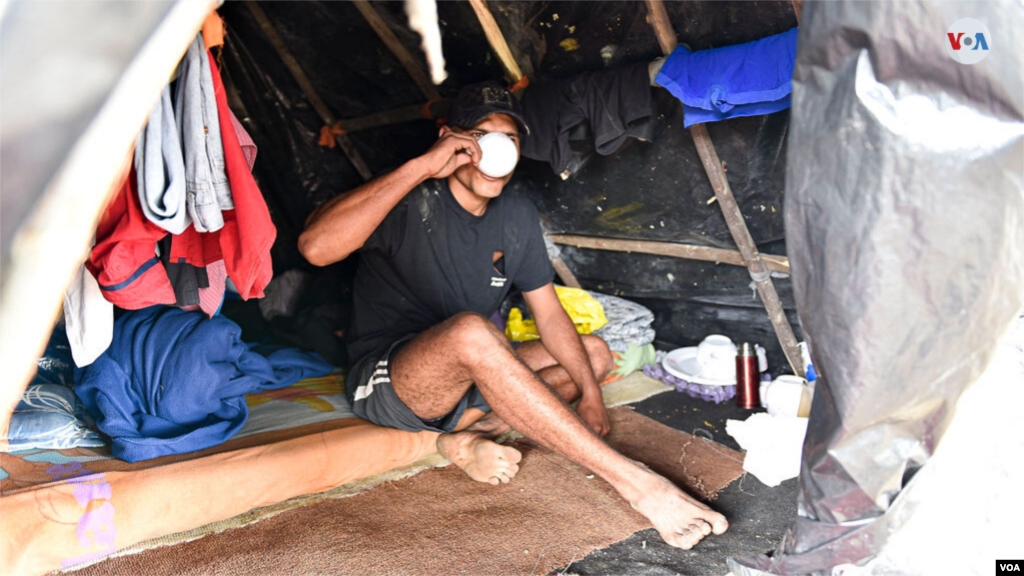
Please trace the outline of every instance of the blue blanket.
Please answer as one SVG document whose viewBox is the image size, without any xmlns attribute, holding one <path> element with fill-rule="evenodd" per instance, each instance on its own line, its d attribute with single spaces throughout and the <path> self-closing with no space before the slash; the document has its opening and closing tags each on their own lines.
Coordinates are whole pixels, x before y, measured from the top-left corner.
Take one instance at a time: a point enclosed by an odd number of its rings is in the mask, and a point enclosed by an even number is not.
<svg viewBox="0 0 1024 576">
<path fill-rule="evenodd" d="M 798 28 L 749 43 L 692 52 L 680 44 L 669 56 L 655 80 L 684 103 L 684 126 L 742 116 L 766 114 L 790 108 L 791 81 L 796 53 Z"/>
<path fill-rule="evenodd" d="M 112 455 L 130 462 L 199 450 L 223 443 L 243 426 L 248 416 L 244 395 L 267 389 L 286 387 L 302 379 L 326 375 L 333 368 L 316 353 L 246 344 L 240 340 L 241 330 L 233 321 L 219 316 L 209 320 L 201 313 L 156 306 L 124 315 L 115 322 L 112 346 L 92 364 L 75 372 L 75 391 L 94 418 L 100 430 L 112 438 Z"/>
</svg>

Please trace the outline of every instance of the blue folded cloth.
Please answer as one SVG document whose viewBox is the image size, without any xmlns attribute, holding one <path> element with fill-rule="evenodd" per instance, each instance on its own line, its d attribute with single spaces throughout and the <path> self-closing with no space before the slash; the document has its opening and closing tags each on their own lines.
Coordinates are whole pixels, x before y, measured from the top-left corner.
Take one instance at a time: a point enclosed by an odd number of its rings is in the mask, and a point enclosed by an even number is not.
<svg viewBox="0 0 1024 576">
<path fill-rule="evenodd" d="M 654 82 L 667 89 L 684 104 L 684 126 L 736 117 L 766 114 L 786 109 L 790 106 L 791 81 L 796 53 L 798 28 L 749 43 L 692 52 L 680 44 L 667 59 Z"/>
<path fill-rule="evenodd" d="M 209 320 L 201 313 L 157 306 L 126 314 L 116 321 L 112 346 L 92 364 L 75 371 L 75 391 L 94 418 L 99 429 L 112 439 L 112 455 L 130 462 L 199 450 L 220 444 L 239 431 L 249 417 L 244 394 L 288 386 L 300 380 L 329 374 L 334 369 L 316 353 L 247 344 L 241 341 L 241 328 L 221 315 Z"/>
</svg>

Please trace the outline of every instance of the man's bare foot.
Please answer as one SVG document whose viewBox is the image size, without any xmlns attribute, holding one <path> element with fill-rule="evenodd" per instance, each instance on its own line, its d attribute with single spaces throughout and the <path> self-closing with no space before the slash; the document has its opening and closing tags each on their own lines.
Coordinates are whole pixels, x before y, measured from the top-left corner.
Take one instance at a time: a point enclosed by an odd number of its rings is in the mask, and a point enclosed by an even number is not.
<svg viewBox="0 0 1024 576">
<path fill-rule="evenodd" d="M 513 429 L 494 412 L 490 412 L 479 420 L 466 428 L 466 431 L 473 432 L 477 432 L 490 439 L 495 439 Z"/>
<path fill-rule="evenodd" d="M 703 537 L 713 533 L 722 535 L 728 528 L 728 522 L 724 516 L 686 494 L 666 479 L 642 467 L 646 477 L 638 482 L 640 496 L 634 499 L 628 499 L 632 507 L 649 519 L 667 544 L 684 549 L 689 549 L 696 545 Z"/>
<path fill-rule="evenodd" d="M 508 483 L 518 472 L 522 454 L 514 448 L 502 446 L 486 438 L 481 433 L 464 431 L 455 433 L 439 435 L 437 446 L 440 453 L 461 469 L 474 480 L 491 484 Z"/>
</svg>

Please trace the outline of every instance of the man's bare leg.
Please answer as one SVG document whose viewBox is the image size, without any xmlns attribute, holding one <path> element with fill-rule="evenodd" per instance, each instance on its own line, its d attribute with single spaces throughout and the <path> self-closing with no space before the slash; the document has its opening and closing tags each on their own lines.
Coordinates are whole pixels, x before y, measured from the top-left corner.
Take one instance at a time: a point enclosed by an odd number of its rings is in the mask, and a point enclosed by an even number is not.
<svg viewBox="0 0 1024 576">
<path fill-rule="evenodd" d="M 649 519 L 668 544 L 688 550 L 711 531 L 721 535 L 729 526 L 724 517 L 681 491 L 669 481 L 616 452 L 595 435 L 552 389 L 516 356 L 504 335 L 488 319 L 467 313 L 458 315 L 418 336 L 398 352 L 392 364 L 392 382 L 399 398 L 421 418 L 436 418 L 445 415 L 475 382 L 493 410 L 514 428 L 544 446 L 592 470 L 606 480 L 638 511 Z M 476 458 L 476 447 L 466 448 L 478 442 L 490 442 L 476 432 L 442 435 L 439 446 L 443 453 L 456 449 L 459 457 Z M 494 460 L 513 474 L 519 469 L 509 452 Z M 469 441 L 458 438 L 465 435 L 476 436 Z"/>
<path fill-rule="evenodd" d="M 523 342 L 516 350 L 517 356 L 559 395 L 564 400 L 568 403 L 575 401 L 581 394 L 579 389 L 567 371 L 560 366 L 540 340 Z M 581 338 L 588 356 L 592 370 L 598 383 L 602 382 L 614 367 L 613 358 L 607 344 L 600 337 L 584 334 Z M 511 427 L 492 411 L 465 430 L 479 432 L 492 439 L 510 431 Z"/>
</svg>

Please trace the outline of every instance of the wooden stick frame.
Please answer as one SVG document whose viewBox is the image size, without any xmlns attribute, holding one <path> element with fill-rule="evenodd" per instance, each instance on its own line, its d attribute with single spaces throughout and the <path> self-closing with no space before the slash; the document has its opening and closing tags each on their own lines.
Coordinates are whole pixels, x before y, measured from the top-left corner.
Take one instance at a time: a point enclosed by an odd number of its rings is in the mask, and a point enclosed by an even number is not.
<svg viewBox="0 0 1024 576">
<path fill-rule="evenodd" d="M 548 238 L 556 244 L 565 245 L 582 248 L 655 255 L 725 264 L 746 267 L 746 263 L 740 251 L 705 246 L 659 241 L 618 239 L 562 234 L 549 234 Z M 790 273 L 789 261 L 787 257 L 772 255 L 760 255 L 768 271 L 786 274 Z"/>
<path fill-rule="evenodd" d="M 523 74 L 510 49 L 485 0 L 469 0 L 471 5 L 484 31 L 489 43 L 501 62 L 509 77 L 513 83 L 517 82 L 522 78 Z"/>
<path fill-rule="evenodd" d="M 450 99 L 443 99 L 402 107 L 358 117 L 338 121 L 337 126 L 347 133 L 420 120 L 430 120 L 447 116 L 453 103 Z"/>
<path fill-rule="evenodd" d="M 373 6 L 366 0 L 352 0 L 353 5 L 357 8 L 382 41 L 403 66 L 423 95 L 429 100 L 437 99 L 441 96 L 431 81 L 418 65 L 415 59 L 394 34 Z"/>
<path fill-rule="evenodd" d="M 797 342 L 764 260 L 758 251 L 729 185 L 724 169 L 704 124 L 695 124 L 689 128 L 697 150 L 733 238 L 736 243 L 764 304 L 783 351 L 794 373 L 802 377 L 805 371 Z M 668 57 L 679 43 L 661 0 L 646 0 L 650 24 L 653 28 L 663 53 Z"/>
<path fill-rule="evenodd" d="M 746 266 L 749 270 L 768 313 L 787 358 L 795 372 L 800 375 L 804 373 L 796 341 L 770 277 L 770 271 L 789 273 L 788 259 L 769 255 L 760 255 L 747 228 L 705 126 L 700 124 L 691 127 L 691 134 L 739 252 L 709 247 L 636 240 L 602 239 L 569 235 L 550 235 L 556 244 L 607 250 L 644 253 Z M 365 0 L 355 0 L 354 4 L 384 43 L 406 69 L 425 97 L 431 100 L 439 98 L 437 90 L 416 64 L 413 57 L 394 35 L 374 8 Z M 321 118 L 329 125 L 335 124 L 336 120 L 261 9 L 250 0 L 247 5 Z M 518 82 L 523 75 L 485 0 L 469 0 L 493 50 L 497 55 L 512 82 Z M 342 122 L 340 126 L 346 131 L 353 131 L 423 118 L 423 105 L 415 105 Z M 649 19 L 664 54 L 671 54 L 678 42 L 661 0 L 646 0 L 649 11 Z M 365 179 L 370 179 L 369 170 L 345 135 L 340 134 L 337 139 L 343 150 Z M 579 282 L 561 257 L 554 257 L 551 263 L 566 286 L 580 287 Z M 799 0 L 794 0 L 794 11 L 799 14 Z"/>
<path fill-rule="evenodd" d="M 249 0 L 245 4 L 253 15 L 262 30 L 323 122 L 328 126 L 334 125 L 337 119 L 320 96 L 296 59 L 275 29 L 263 10 L 255 1 Z M 349 138 L 345 134 L 335 135 L 335 140 L 340 148 L 363 179 L 369 181 L 372 177 L 372 172 Z"/>
</svg>

